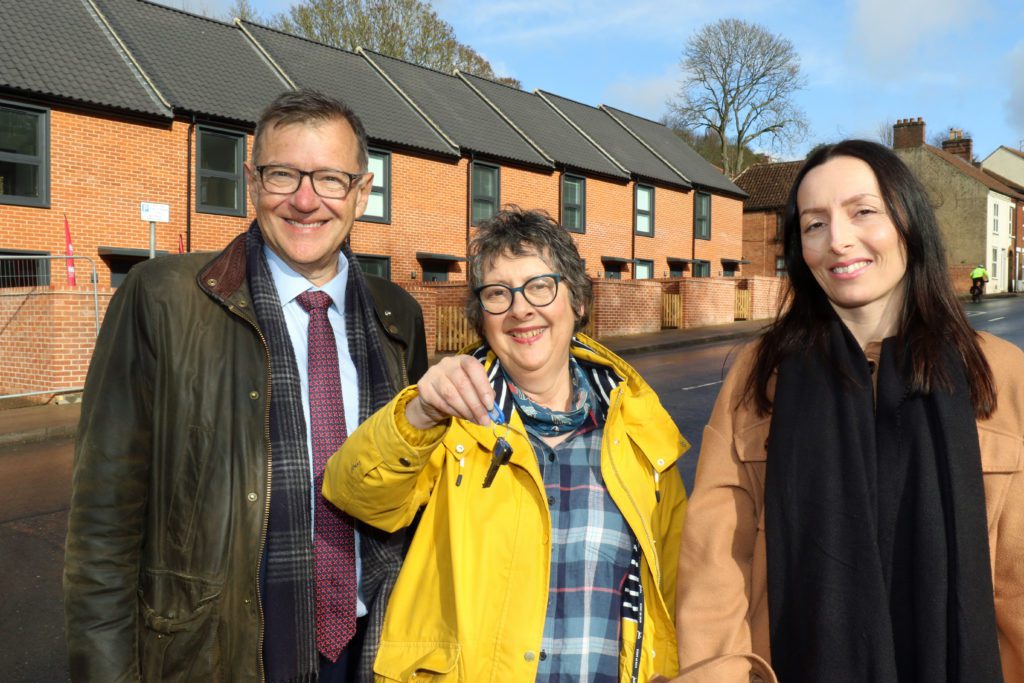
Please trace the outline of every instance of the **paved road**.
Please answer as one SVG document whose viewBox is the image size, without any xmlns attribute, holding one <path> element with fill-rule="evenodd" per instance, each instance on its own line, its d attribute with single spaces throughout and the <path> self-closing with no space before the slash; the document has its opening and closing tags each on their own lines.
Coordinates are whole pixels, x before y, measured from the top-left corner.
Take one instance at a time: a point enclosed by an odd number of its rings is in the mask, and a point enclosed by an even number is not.
<svg viewBox="0 0 1024 683">
<path fill-rule="evenodd" d="M 61 441 L 0 449 L 0 635 L 0 680 L 12 683 L 47 683 L 67 680 L 62 624 L 61 570 L 72 455 L 70 441 Z M 739 342 L 727 342 L 634 356 L 628 358 L 655 389 L 693 447 L 680 465 L 687 485 L 691 486 L 703 428 Z M 1024 348 L 1024 298 L 990 299 L 967 308 L 972 324 L 978 329 L 991 331 Z"/>
</svg>

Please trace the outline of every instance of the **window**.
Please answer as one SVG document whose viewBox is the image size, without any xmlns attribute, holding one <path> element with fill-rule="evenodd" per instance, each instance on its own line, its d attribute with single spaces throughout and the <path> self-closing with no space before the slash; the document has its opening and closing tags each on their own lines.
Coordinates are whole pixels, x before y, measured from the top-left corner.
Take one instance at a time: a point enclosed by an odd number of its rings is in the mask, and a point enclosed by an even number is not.
<svg viewBox="0 0 1024 683">
<path fill-rule="evenodd" d="M 776 214 L 776 222 L 775 235 L 774 240 L 777 242 L 782 242 L 784 239 L 784 219 L 783 214 L 780 212 Z"/>
<path fill-rule="evenodd" d="M 500 200 L 499 196 L 500 178 L 499 167 L 473 161 L 472 168 L 472 209 L 471 222 L 474 226 L 491 217 L 497 212 Z"/>
<path fill-rule="evenodd" d="M 448 262 L 438 261 L 428 261 L 422 263 L 423 271 L 423 282 L 448 282 L 449 278 Z"/>
<path fill-rule="evenodd" d="M 634 266 L 634 279 L 651 279 L 653 276 L 653 266 L 654 264 L 652 260 L 648 260 L 636 259 Z"/>
<path fill-rule="evenodd" d="M 0 289 L 27 287 L 48 286 L 50 282 L 50 258 L 31 258 L 34 257 L 49 256 L 49 252 L 6 249 L 8 250 L 0 250 Z"/>
<path fill-rule="evenodd" d="M 711 240 L 711 198 L 709 194 L 697 192 L 694 196 L 694 236 L 696 239 Z"/>
<path fill-rule="evenodd" d="M 116 288 L 122 284 L 131 268 L 142 261 L 149 260 L 149 249 L 125 248 L 106 246 L 99 246 L 97 250 L 100 257 L 106 264 L 110 270 L 110 287 Z M 161 256 L 165 255 L 169 252 L 162 250 L 157 250 L 154 255 Z"/>
<path fill-rule="evenodd" d="M 391 157 L 390 153 L 370 149 L 368 157 L 368 170 L 373 173 L 373 184 L 366 209 L 360 220 L 375 222 L 390 223 Z"/>
<path fill-rule="evenodd" d="M 622 270 L 614 266 L 606 266 L 604 273 L 604 279 L 613 279 L 618 280 L 622 279 Z"/>
<path fill-rule="evenodd" d="M 0 102 L 0 203 L 42 207 L 49 207 L 49 111 L 45 110 Z"/>
<path fill-rule="evenodd" d="M 775 262 L 775 276 L 781 278 L 786 277 L 787 273 L 786 266 L 785 257 L 776 257 Z"/>
<path fill-rule="evenodd" d="M 998 265 L 999 261 L 998 256 L 998 251 L 997 247 L 992 249 L 991 263 L 991 267 L 989 270 L 989 276 L 991 280 L 998 280 Z"/>
<path fill-rule="evenodd" d="M 236 216 L 246 216 L 243 162 L 245 161 L 246 135 L 229 131 L 200 127 L 197 136 L 197 185 L 196 208 L 197 212 Z"/>
<path fill-rule="evenodd" d="M 693 265 L 693 277 L 710 277 L 710 261 L 698 260 Z"/>
<path fill-rule="evenodd" d="M 723 267 L 722 276 L 727 277 L 734 277 L 736 272 L 737 267 L 737 263 L 733 261 L 723 261 Z"/>
<path fill-rule="evenodd" d="M 675 261 L 668 261 L 669 271 L 669 276 L 672 278 L 682 278 L 684 275 L 685 264 L 681 262 Z"/>
<path fill-rule="evenodd" d="M 356 263 L 364 274 L 373 275 L 390 280 L 391 276 L 390 271 L 390 257 L 381 255 L 356 254 Z"/>
<path fill-rule="evenodd" d="M 571 175 L 563 175 L 562 184 L 562 224 L 567 230 L 575 232 L 585 232 L 585 178 Z"/>
<path fill-rule="evenodd" d="M 638 184 L 635 189 L 635 223 L 634 228 L 636 234 L 643 235 L 652 236 L 654 229 L 654 188 L 650 186 L 640 185 Z"/>
<path fill-rule="evenodd" d="M 999 204 L 993 204 L 993 228 L 992 235 L 999 235 Z"/>
</svg>

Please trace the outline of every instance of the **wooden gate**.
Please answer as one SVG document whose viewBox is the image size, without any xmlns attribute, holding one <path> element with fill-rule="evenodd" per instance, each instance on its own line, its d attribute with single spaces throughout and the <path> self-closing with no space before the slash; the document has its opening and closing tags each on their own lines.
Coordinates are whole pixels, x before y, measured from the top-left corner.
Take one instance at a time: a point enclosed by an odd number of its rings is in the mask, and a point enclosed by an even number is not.
<svg viewBox="0 0 1024 683">
<path fill-rule="evenodd" d="M 737 320 L 749 320 L 751 317 L 751 291 L 748 289 L 739 289 L 737 288 L 735 292 L 735 311 L 734 318 Z"/>
<path fill-rule="evenodd" d="M 677 293 L 663 293 L 661 299 L 661 324 L 662 328 L 678 328 L 682 327 L 682 316 L 681 295 Z"/>
<path fill-rule="evenodd" d="M 477 339 L 477 335 L 472 329 L 464 314 L 463 308 L 459 306 L 437 306 L 437 351 L 442 352 L 458 351 Z"/>
</svg>

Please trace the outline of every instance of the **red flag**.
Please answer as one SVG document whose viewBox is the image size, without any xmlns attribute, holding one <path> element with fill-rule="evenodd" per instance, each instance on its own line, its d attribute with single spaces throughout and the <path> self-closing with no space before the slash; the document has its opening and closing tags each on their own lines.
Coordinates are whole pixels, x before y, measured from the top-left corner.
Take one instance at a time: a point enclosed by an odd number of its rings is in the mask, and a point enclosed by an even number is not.
<svg viewBox="0 0 1024 683">
<path fill-rule="evenodd" d="M 76 287 L 76 282 L 75 267 L 73 258 L 74 254 L 74 250 L 71 238 L 69 223 L 66 214 L 64 214 L 64 227 L 66 246 L 66 256 L 67 284 L 72 287 Z"/>
<path fill-rule="evenodd" d="M 182 237 L 180 233 L 179 232 L 178 247 L 178 253 L 180 254 L 184 254 L 185 252 Z"/>
</svg>

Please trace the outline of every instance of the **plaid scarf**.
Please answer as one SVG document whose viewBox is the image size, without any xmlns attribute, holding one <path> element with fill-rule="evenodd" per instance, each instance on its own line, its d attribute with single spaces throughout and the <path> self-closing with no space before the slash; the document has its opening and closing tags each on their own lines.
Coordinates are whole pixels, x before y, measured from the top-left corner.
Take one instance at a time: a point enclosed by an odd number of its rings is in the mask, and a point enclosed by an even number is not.
<svg viewBox="0 0 1024 683">
<path fill-rule="evenodd" d="M 263 604 L 265 620 L 264 661 L 268 681 L 316 681 L 319 663 L 316 648 L 314 570 L 309 492 L 312 487 L 299 375 L 276 288 L 263 251 L 263 239 L 256 221 L 249 228 L 247 249 L 248 281 L 255 311 L 270 351 L 272 386 L 270 401 L 271 477 L 270 510 L 263 566 Z M 341 249 L 350 262 L 345 301 L 346 332 L 351 357 L 357 371 L 361 422 L 387 403 L 398 390 L 398 378 L 389 377 L 381 340 L 376 330 L 374 307 L 367 285 L 346 242 Z M 372 666 L 379 641 L 387 598 L 397 576 L 405 547 L 403 534 L 389 535 L 359 524 L 363 592 L 371 612 L 360 660 L 359 681 L 372 681 Z"/>
</svg>

